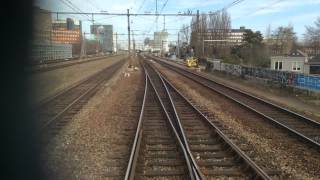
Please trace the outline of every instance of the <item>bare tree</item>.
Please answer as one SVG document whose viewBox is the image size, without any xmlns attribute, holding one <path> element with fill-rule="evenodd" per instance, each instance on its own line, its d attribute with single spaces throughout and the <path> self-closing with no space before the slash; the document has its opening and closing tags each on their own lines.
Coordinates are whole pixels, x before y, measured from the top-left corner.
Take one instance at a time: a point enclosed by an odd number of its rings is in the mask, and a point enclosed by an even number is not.
<svg viewBox="0 0 320 180">
<path fill-rule="evenodd" d="M 198 17 L 193 17 L 191 23 L 191 46 L 195 48 L 195 54 L 202 57 L 209 56 L 215 56 L 219 57 L 224 56 L 230 52 L 230 48 L 226 42 L 204 42 L 204 40 L 223 40 L 227 39 L 230 34 L 231 22 L 229 14 L 225 11 L 220 11 L 213 14 L 208 15 L 206 14 L 202 14 Z"/>
<path fill-rule="evenodd" d="M 150 38 L 148 37 L 144 39 L 144 45 L 147 46 L 145 45 L 150 45 Z"/>
<path fill-rule="evenodd" d="M 289 54 L 293 47 L 295 46 L 297 39 L 296 33 L 294 31 L 293 26 L 290 25 L 286 27 L 281 26 L 276 29 L 272 35 L 272 37 L 274 40 L 272 47 L 275 55 L 276 54 Z"/>
<path fill-rule="evenodd" d="M 305 32 L 304 37 L 306 45 L 310 47 L 312 51 L 311 50 L 311 54 L 315 55 L 320 54 L 320 18 L 319 16 L 315 22 L 314 21 L 315 26 L 306 26 L 306 34 Z"/>
<path fill-rule="evenodd" d="M 189 42 L 190 38 L 190 29 L 188 25 L 186 24 L 185 24 L 181 27 L 180 31 L 182 35 L 181 38 L 182 43 L 183 42 L 186 42 L 187 44 L 191 43 Z"/>
<path fill-rule="evenodd" d="M 268 45 L 271 43 L 272 43 L 272 32 L 271 25 L 269 24 L 266 29 L 265 35 L 265 39 Z"/>
<path fill-rule="evenodd" d="M 209 39 L 214 40 L 227 40 L 230 34 L 231 24 L 230 16 L 229 15 L 225 10 L 221 12 L 209 15 L 208 26 L 209 34 Z M 210 56 L 214 56 L 221 57 L 228 55 L 230 52 L 230 47 L 229 47 L 227 42 L 226 41 L 223 41 L 219 42 L 209 43 L 213 45 L 210 52 L 208 52 L 209 57 Z"/>
</svg>

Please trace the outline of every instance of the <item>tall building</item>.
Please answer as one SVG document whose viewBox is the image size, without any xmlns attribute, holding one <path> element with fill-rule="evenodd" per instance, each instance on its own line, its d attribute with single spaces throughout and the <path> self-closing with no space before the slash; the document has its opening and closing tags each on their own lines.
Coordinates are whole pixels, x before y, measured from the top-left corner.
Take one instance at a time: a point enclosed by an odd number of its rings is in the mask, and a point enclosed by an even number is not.
<svg viewBox="0 0 320 180">
<path fill-rule="evenodd" d="M 243 26 L 238 29 L 231 29 L 227 31 L 222 29 L 221 31 L 217 30 L 205 32 L 199 32 L 198 35 L 198 40 L 202 41 L 203 40 L 227 40 L 224 42 L 216 42 L 217 44 L 222 43 L 220 44 L 225 44 L 229 46 L 235 46 L 243 44 L 243 42 L 245 31 L 246 30 Z M 221 39 L 222 38 L 224 39 Z"/>
<path fill-rule="evenodd" d="M 169 36 L 168 32 L 154 32 L 154 36 L 153 49 L 155 51 L 161 51 L 168 52 L 169 50 L 169 48 L 168 43 L 169 45 L 168 38 L 168 34 Z"/>
<path fill-rule="evenodd" d="M 33 16 L 33 37 L 31 53 L 30 54 L 32 61 L 38 62 L 54 60 L 59 59 L 63 59 L 72 58 L 73 54 L 74 45 L 70 43 L 66 43 L 63 41 L 58 41 L 61 36 L 54 33 L 53 29 L 53 25 L 57 25 L 51 21 L 52 20 L 50 11 L 42 9 L 38 7 L 34 7 Z"/>
<path fill-rule="evenodd" d="M 245 31 L 246 30 L 244 26 L 243 26 L 238 29 L 231 29 L 231 32 L 228 33 L 230 42 L 236 45 L 241 45 L 243 42 Z"/>
<path fill-rule="evenodd" d="M 77 21 L 73 19 L 69 18 L 61 20 L 53 20 L 52 23 L 52 41 L 53 43 L 72 44 L 80 44 L 81 42 L 81 21 Z"/>
<path fill-rule="evenodd" d="M 95 25 L 91 25 L 91 34 L 94 34 L 99 44 L 99 47 L 96 47 L 100 50 L 104 52 L 113 52 L 113 26 L 111 25 L 101 25 L 97 24 Z"/>
<path fill-rule="evenodd" d="M 33 42 L 36 43 L 42 43 L 49 42 L 51 41 L 51 37 L 50 35 L 52 27 L 52 21 L 50 12 L 47 10 L 41 9 L 38 7 L 33 7 Z"/>
</svg>

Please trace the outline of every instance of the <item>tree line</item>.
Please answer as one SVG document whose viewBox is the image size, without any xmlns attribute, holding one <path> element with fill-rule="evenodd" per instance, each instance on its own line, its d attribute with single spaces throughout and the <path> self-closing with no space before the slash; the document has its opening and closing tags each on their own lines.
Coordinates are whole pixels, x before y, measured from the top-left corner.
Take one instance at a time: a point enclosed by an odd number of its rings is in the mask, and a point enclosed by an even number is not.
<svg viewBox="0 0 320 180">
<path fill-rule="evenodd" d="M 264 38 L 260 31 L 253 31 L 249 29 L 245 29 L 245 31 L 242 43 L 237 45 L 230 43 L 231 21 L 230 15 L 225 11 L 221 11 L 214 14 L 201 14 L 197 17 L 193 17 L 191 21 L 191 26 L 183 25 L 180 31 L 181 37 L 181 43 L 189 44 L 187 49 L 193 49 L 195 56 L 202 58 L 206 57 L 223 59 L 224 62 L 253 66 L 268 67 L 270 63 L 270 56 L 275 55 L 288 55 L 293 50 L 297 49 L 307 50 L 310 55 L 320 55 L 320 17 L 317 18 L 313 26 L 306 26 L 306 30 L 303 43 L 299 43 L 297 36 L 292 25 L 278 27 L 272 31 L 270 25 L 268 26 Z"/>
</svg>

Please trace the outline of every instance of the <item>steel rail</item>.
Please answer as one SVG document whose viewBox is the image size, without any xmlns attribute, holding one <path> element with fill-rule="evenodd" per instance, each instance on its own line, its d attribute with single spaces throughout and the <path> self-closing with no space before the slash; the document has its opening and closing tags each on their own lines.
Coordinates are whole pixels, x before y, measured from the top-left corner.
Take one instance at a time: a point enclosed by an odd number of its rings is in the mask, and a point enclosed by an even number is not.
<svg viewBox="0 0 320 180">
<path fill-rule="evenodd" d="M 35 74 L 52 71 L 53 70 L 65 68 L 71 66 L 87 63 L 94 62 L 94 61 L 103 60 L 109 58 L 120 56 L 122 54 L 118 54 L 116 55 L 108 56 L 98 57 L 87 59 L 77 59 L 65 60 L 61 60 L 53 62 L 46 62 L 33 65 L 35 66 L 30 66 L 25 69 L 26 72 L 30 74 Z M 40 66 L 41 67 L 36 67 L 36 66 Z"/>
<path fill-rule="evenodd" d="M 180 146 L 182 150 L 187 163 L 188 169 L 190 174 L 190 178 L 193 180 L 198 180 L 199 178 L 194 171 L 192 166 L 191 165 L 190 161 L 188 157 L 189 157 L 188 153 L 184 147 L 183 143 L 180 138 L 179 134 L 176 129 L 171 118 L 170 117 L 168 111 L 167 111 L 163 102 L 159 94 L 159 93 L 156 88 L 150 77 L 148 72 L 146 71 L 151 84 L 161 105 L 162 108 L 166 115 L 167 119 L 168 120 L 173 131 L 175 135 L 176 136 Z"/>
<path fill-rule="evenodd" d="M 200 74 L 182 68 L 168 63 L 159 58 L 151 57 L 163 65 L 176 72 L 184 76 L 189 78 L 195 82 L 200 84 L 216 92 L 248 109 L 254 112 L 268 120 L 274 124 L 286 130 L 297 137 L 301 140 L 305 142 L 318 149 L 320 149 L 320 143 L 312 139 L 298 130 L 290 127 L 284 123 L 280 122 L 274 118 L 269 116 L 253 107 L 252 107 L 224 92 L 220 90 L 214 88 L 202 81 L 208 82 L 206 83 L 216 84 L 222 87 L 249 98 L 262 103 L 266 105 L 281 111 L 288 115 L 293 117 L 300 121 L 300 122 L 310 124 L 310 125 L 320 129 L 320 123 L 316 121 L 289 110 L 283 107 L 277 105 L 255 96 L 229 86 L 214 81 Z M 202 79 L 204 81 L 196 79 L 196 78 Z"/>
<path fill-rule="evenodd" d="M 199 110 L 187 99 L 182 95 L 180 91 L 179 91 L 158 71 L 157 71 L 155 67 L 151 66 L 151 67 L 156 73 L 161 80 L 162 84 L 164 87 L 168 96 L 169 96 L 170 103 L 173 108 L 175 117 L 178 123 L 178 129 L 180 129 L 181 135 L 180 139 L 181 138 L 183 139 L 186 150 L 187 150 L 195 169 L 196 169 L 202 179 L 204 179 L 204 176 L 200 170 L 192 154 L 185 134 L 182 126 L 181 121 L 179 116 L 173 99 L 167 85 L 168 85 L 178 94 L 179 94 L 182 99 L 187 102 L 187 104 L 193 108 L 197 113 L 201 115 L 203 121 L 211 127 L 231 148 L 245 163 L 251 170 L 254 174 L 255 178 L 267 180 L 272 179 L 254 162 L 237 146 L 214 124 Z"/>
<path fill-rule="evenodd" d="M 79 81 L 80 82 L 75 83 L 64 89 L 60 91 L 52 96 L 45 98 L 41 100 L 37 103 L 31 109 L 31 111 L 35 111 L 42 106 L 48 103 L 64 93 L 75 88 L 76 88 L 84 83 L 87 83 L 85 82 L 90 81 L 91 78 L 103 72 L 106 68 L 101 70 L 100 70 L 92 75 Z M 123 58 L 118 61 L 125 61 L 126 58 Z M 107 68 L 113 67 L 111 66 L 118 64 L 116 63 L 108 67 Z"/>
<path fill-rule="evenodd" d="M 79 96 L 70 103 L 65 107 L 58 113 L 54 116 L 48 120 L 43 124 L 40 127 L 40 131 L 43 131 L 54 122 L 62 116 L 72 107 L 84 97 L 97 88 L 105 79 L 103 78 L 99 80 L 98 80 L 95 85 L 89 88 Z M 107 68 L 117 68 L 117 69 L 121 67 L 125 62 L 125 60 L 122 60 Z M 78 85 L 74 87 L 72 88 L 74 88 L 78 86 Z M 58 95 L 64 95 L 62 94 L 64 93 L 60 94 Z M 90 80 L 90 79 L 91 78 L 87 79 Z M 58 97 L 56 96 L 55 96 L 56 98 Z M 51 100 L 53 100 L 52 98 Z M 47 103 L 49 103 L 48 101 Z"/>
<path fill-rule="evenodd" d="M 160 79 L 162 83 L 162 84 L 166 90 L 167 95 L 168 95 L 171 106 L 174 112 L 174 118 L 176 119 L 177 125 L 179 127 L 175 127 L 178 129 L 179 137 L 180 137 L 187 152 L 187 154 L 191 161 L 193 169 L 195 173 L 199 179 L 205 179 L 204 176 L 200 170 L 200 169 L 197 164 L 193 156 L 192 155 L 189 145 L 187 141 L 186 136 L 182 127 L 181 122 L 177 113 L 176 108 L 174 105 L 173 100 L 167 88 L 167 86 L 165 86 L 164 82 L 159 73 L 154 67 L 150 65 L 150 66 L 154 72 L 155 71 L 158 76 Z"/>
<path fill-rule="evenodd" d="M 140 113 L 137 129 L 135 135 L 134 141 L 133 143 L 131 152 L 127 168 L 124 180 L 131 180 L 134 178 L 137 160 L 138 158 L 140 147 L 142 135 L 142 123 L 145 106 L 146 98 L 148 87 L 148 78 L 146 73 L 145 78 L 145 87 L 144 92 L 143 101 Z"/>
<path fill-rule="evenodd" d="M 166 115 L 168 121 L 179 145 L 183 153 L 187 165 L 190 178 L 192 180 L 196 179 L 194 176 L 191 165 L 188 158 L 182 142 L 181 141 L 174 127 L 174 126 L 169 118 L 168 112 L 166 111 L 158 93 L 157 92 L 150 78 L 146 69 L 144 68 L 146 76 L 146 84 L 144 97 L 142 106 L 139 119 L 138 125 L 134 141 L 132 148 L 131 153 L 126 172 L 125 176 L 125 180 L 130 180 L 134 179 L 135 175 L 135 171 L 137 164 L 137 159 L 138 159 L 141 142 L 143 129 L 142 128 L 143 117 L 146 99 L 146 95 L 148 90 L 148 88 L 152 88 L 155 93 L 157 97 L 157 99 L 160 103 L 163 111 Z M 149 83 L 150 81 L 150 85 L 148 85 Z"/>
<path fill-rule="evenodd" d="M 209 125 L 212 129 L 214 129 L 221 138 L 235 151 L 238 156 L 240 156 L 243 161 L 252 169 L 254 173 L 256 173 L 255 177 L 259 177 L 261 179 L 267 180 L 271 179 L 267 174 L 267 173 L 262 170 L 255 162 L 251 160 L 251 158 L 246 155 L 243 151 L 228 138 L 217 126 L 213 123 L 197 108 L 178 90 L 162 75 L 160 75 L 163 80 L 163 82 L 171 87 L 183 100 L 199 114 L 201 115 L 203 121 Z M 169 90 L 166 88 L 168 91 L 167 93 L 170 94 Z"/>
</svg>

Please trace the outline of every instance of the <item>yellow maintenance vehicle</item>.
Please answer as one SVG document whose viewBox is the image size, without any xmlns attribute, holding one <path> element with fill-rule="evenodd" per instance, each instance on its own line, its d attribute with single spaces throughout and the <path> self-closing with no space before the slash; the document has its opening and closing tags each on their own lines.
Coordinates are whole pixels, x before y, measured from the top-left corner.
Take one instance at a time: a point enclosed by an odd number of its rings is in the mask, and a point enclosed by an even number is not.
<svg viewBox="0 0 320 180">
<path fill-rule="evenodd" d="M 185 62 L 186 62 L 186 66 L 189 67 L 198 67 L 198 59 L 192 56 L 190 57 L 188 57 Z"/>
</svg>

